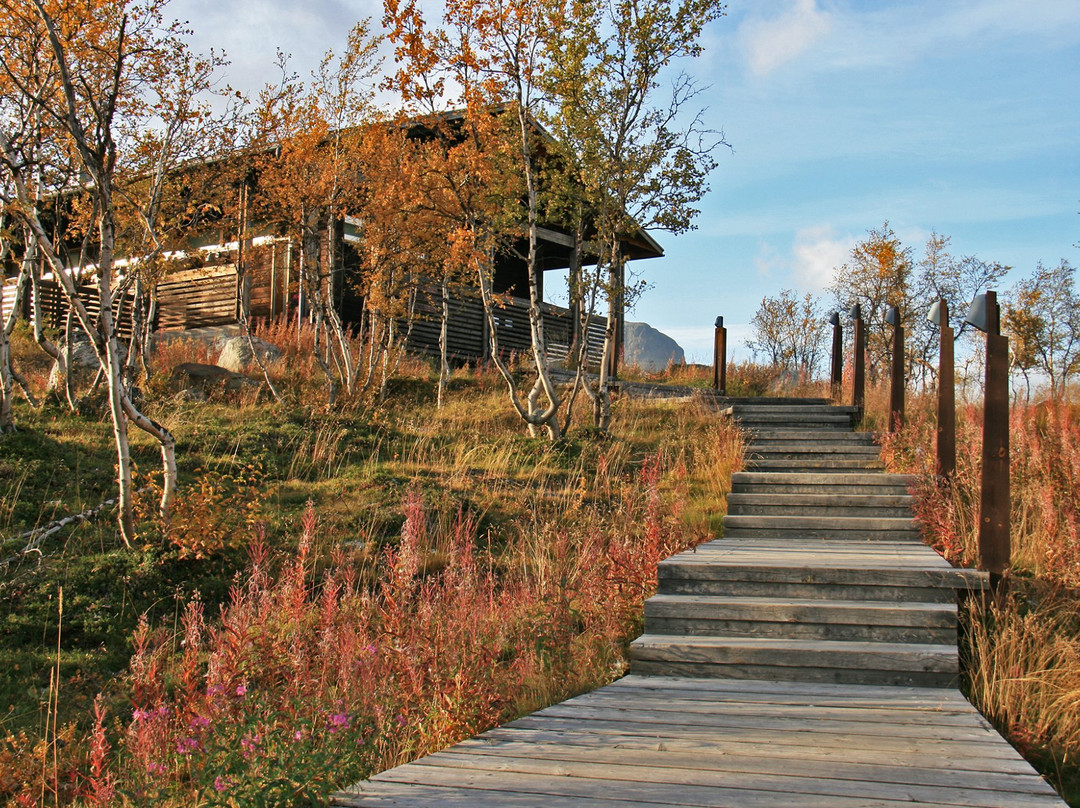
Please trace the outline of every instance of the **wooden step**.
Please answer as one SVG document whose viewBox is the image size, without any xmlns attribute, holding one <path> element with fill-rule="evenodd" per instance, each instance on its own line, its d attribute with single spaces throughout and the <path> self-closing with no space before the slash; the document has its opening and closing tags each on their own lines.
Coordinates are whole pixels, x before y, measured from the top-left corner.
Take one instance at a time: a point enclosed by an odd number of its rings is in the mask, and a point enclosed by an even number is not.
<svg viewBox="0 0 1080 808">
<path fill-rule="evenodd" d="M 878 517 L 910 518 L 914 498 L 909 495 L 809 494 L 743 493 L 732 493 L 727 496 L 728 515 L 732 515 L 851 516 L 870 515 Z"/>
<path fill-rule="evenodd" d="M 723 519 L 724 537 L 729 539 L 755 537 L 770 538 L 801 538 L 861 541 L 919 541 L 919 531 L 918 522 L 912 518 L 894 517 L 836 516 L 768 515 L 738 515 L 728 514 Z"/>
<path fill-rule="evenodd" d="M 740 427 L 751 432 L 760 431 L 766 429 L 773 429 L 817 431 L 837 431 L 850 432 L 851 426 L 846 416 L 838 416 L 824 415 L 811 419 L 801 419 L 790 415 L 759 415 L 751 419 L 738 421 Z"/>
<path fill-rule="evenodd" d="M 737 419 L 767 415 L 794 415 L 804 417 L 811 417 L 819 415 L 829 415 L 842 416 L 850 419 L 857 415 L 857 409 L 848 405 L 793 403 L 780 403 L 737 403 L 732 405 L 731 414 Z"/>
<path fill-rule="evenodd" d="M 755 470 L 734 473 L 732 477 L 732 493 L 806 494 L 861 494 L 888 495 L 907 494 L 910 487 L 914 482 L 914 476 L 871 472 L 850 471 L 812 472 L 773 472 Z"/>
<path fill-rule="evenodd" d="M 645 633 L 654 634 L 773 637 L 871 642 L 910 642 L 926 644 L 956 644 L 957 608 L 955 603 L 912 603 L 871 601 L 657 594 L 645 602 Z"/>
<path fill-rule="evenodd" d="M 851 445 L 836 446 L 827 444 L 817 445 L 803 445 L 791 443 L 764 446 L 756 445 L 747 446 L 747 460 L 755 462 L 766 460 L 825 460 L 833 458 L 842 460 L 861 459 L 880 460 L 880 448 L 875 446 Z"/>
<path fill-rule="evenodd" d="M 888 643 L 741 637 L 697 637 L 644 634 L 631 644 L 631 674 L 859 684 L 930 687 L 946 687 L 955 685 L 958 673 L 958 652 L 955 644 Z"/>
<path fill-rule="evenodd" d="M 827 540 L 797 542 L 786 539 L 757 539 L 750 541 L 724 537 L 662 561 L 658 566 L 659 593 L 806 599 L 942 603 L 955 603 L 957 589 L 981 589 L 987 587 L 987 573 L 955 568 L 922 543 L 858 542 Z"/>
<path fill-rule="evenodd" d="M 850 458 L 834 455 L 824 455 L 799 459 L 780 459 L 747 457 L 745 465 L 748 470 L 762 472 L 787 473 L 823 473 L 880 470 L 884 469 L 884 464 L 876 454 L 871 457 L 858 457 Z"/>
<path fill-rule="evenodd" d="M 749 444 L 753 446 L 792 442 L 809 445 L 876 445 L 872 434 L 863 432 L 826 431 L 818 430 L 779 429 L 770 429 L 750 433 Z"/>
</svg>

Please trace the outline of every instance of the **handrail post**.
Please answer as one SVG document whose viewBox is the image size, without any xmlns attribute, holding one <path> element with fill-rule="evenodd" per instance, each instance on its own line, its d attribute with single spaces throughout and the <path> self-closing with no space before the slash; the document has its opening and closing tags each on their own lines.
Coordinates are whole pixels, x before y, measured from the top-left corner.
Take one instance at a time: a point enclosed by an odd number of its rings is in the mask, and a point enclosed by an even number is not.
<svg viewBox="0 0 1080 808">
<path fill-rule="evenodd" d="M 937 475 L 943 480 L 951 480 L 955 474 L 956 457 L 954 343 L 954 332 L 949 322 L 948 303 L 943 297 L 931 311 L 928 319 L 939 326 L 939 348 L 936 457 Z"/>
<path fill-rule="evenodd" d="M 866 344 L 865 325 L 861 315 L 861 307 L 858 303 L 852 307 L 851 315 L 854 320 L 854 335 L 853 382 L 852 405 L 856 410 L 856 421 L 862 421 L 865 400 L 865 362 Z"/>
<path fill-rule="evenodd" d="M 839 400 L 842 385 L 843 373 L 843 331 L 839 313 L 834 312 L 829 319 L 833 327 L 833 334 L 831 364 L 831 393 L 834 400 Z"/>
<path fill-rule="evenodd" d="M 967 321 L 986 333 L 986 359 L 982 465 L 978 546 L 980 568 L 989 572 L 991 586 L 996 596 L 1004 594 L 1004 575 L 1011 558 L 1009 450 L 1009 374 L 1008 339 L 1000 334 L 1000 311 L 994 291 L 988 291 L 974 300 L 968 313 Z"/>
<path fill-rule="evenodd" d="M 890 432 L 898 432 L 905 424 L 905 395 L 906 381 L 905 376 L 904 331 L 899 307 L 891 306 L 886 317 L 887 323 L 893 326 L 892 355 L 890 389 L 890 411 L 888 428 Z"/>
<path fill-rule="evenodd" d="M 715 321 L 714 348 L 713 389 L 718 392 L 720 396 L 726 395 L 726 352 L 727 330 L 723 324 L 723 316 L 718 316 Z"/>
</svg>

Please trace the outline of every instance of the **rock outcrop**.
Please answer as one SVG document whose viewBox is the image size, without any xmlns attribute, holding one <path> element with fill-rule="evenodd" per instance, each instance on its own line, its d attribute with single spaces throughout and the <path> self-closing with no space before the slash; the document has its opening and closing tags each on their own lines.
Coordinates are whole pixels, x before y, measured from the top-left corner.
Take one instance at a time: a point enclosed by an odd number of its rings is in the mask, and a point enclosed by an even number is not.
<svg viewBox="0 0 1080 808">
<path fill-rule="evenodd" d="M 625 338 L 623 359 L 626 366 L 635 365 L 643 370 L 653 372 L 663 370 L 671 363 L 678 364 L 683 362 L 685 358 L 684 351 L 673 339 L 645 323 L 635 322 L 626 322 L 624 334 Z"/>
</svg>

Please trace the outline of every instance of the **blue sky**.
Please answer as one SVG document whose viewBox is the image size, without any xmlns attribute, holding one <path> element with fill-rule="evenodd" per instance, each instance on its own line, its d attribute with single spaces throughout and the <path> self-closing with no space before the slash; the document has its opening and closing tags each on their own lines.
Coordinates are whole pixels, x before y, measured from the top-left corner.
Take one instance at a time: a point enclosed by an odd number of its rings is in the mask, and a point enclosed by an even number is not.
<svg viewBox="0 0 1080 808">
<path fill-rule="evenodd" d="M 632 314 L 676 338 L 692 360 L 711 362 L 712 320 L 722 313 L 737 354 L 744 358 L 748 324 L 764 295 L 775 296 L 783 288 L 821 294 L 857 239 L 887 219 L 899 238 L 919 254 L 931 229 L 951 237 L 951 251 L 1013 266 L 1006 287 L 1037 264 L 1080 260 L 1080 118 L 1080 2 L 1076 0 L 916 0 L 868 2 L 849 0 L 732 0 L 724 17 L 707 29 L 704 55 L 686 67 L 706 85 L 707 123 L 724 132 L 733 149 L 722 151 L 695 231 L 678 237 L 657 233 L 667 257 L 637 265 L 652 286 Z M 306 73 L 328 47 L 340 48 L 350 23 L 364 16 L 380 17 L 382 6 L 369 1 L 313 0 L 173 0 L 172 14 L 192 20 L 197 46 L 225 48 L 233 62 L 229 78 L 236 86 L 253 90 L 271 75 L 275 46 L 292 53 L 296 69 Z"/>
</svg>

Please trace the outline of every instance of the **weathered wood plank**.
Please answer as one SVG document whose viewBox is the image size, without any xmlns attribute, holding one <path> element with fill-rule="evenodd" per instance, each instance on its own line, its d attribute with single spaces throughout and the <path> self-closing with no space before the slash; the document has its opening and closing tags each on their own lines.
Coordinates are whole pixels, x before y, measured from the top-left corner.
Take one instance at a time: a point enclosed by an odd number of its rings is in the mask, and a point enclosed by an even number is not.
<svg viewBox="0 0 1080 808">
<path fill-rule="evenodd" d="M 874 721 L 844 720 L 832 717 L 817 717 L 811 714 L 797 717 L 764 713 L 746 715 L 722 712 L 711 714 L 666 712 L 637 706 L 613 707 L 594 707 L 587 705 L 559 704 L 534 714 L 538 718 L 572 718 L 578 720 L 609 722 L 629 721 L 639 724 L 681 725 L 714 729 L 774 729 L 808 733 L 826 732 L 846 734 L 853 737 L 890 735 L 894 737 L 996 742 L 996 733 L 984 722 L 958 726 L 924 725 L 892 722 L 885 720 Z"/>
<path fill-rule="evenodd" d="M 597 777 L 574 776 L 561 769 L 548 774 L 510 770 L 488 770 L 436 764 L 427 758 L 415 765 L 393 769 L 378 776 L 380 781 L 434 785 L 451 785 L 463 788 L 484 788 L 503 792 L 503 805 L 511 805 L 518 792 L 577 798 L 580 804 L 588 804 L 597 799 L 620 799 L 631 805 L 640 800 L 686 806 L 729 806 L 733 808 L 790 808 L 795 805 L 846 808 L 850 806 L 870 806 L 957 805 L 928 795 L 925 799 L 915 793 L 915 788 L 890 787 L 886 790 L 867 783 L 867 793 L 835 794 L 822 784 L 817 784 L 818 794 L 812 781 L 805 782 L 806 791 L 784 790 L 789 784 L 762 778 L 758 788 L 700 778 L 706 781 L 674 782 L 604 779 L 605 767 L 591 767 Z M 1008 794 L 1004 800 L 991 799 L 981 803 L 982 808 L 1040 808 L 1057 804 L 1046 796 Z"/>
<path fill-rule="evenodd" d="M 891 800 L 899 798 L 911 802 L 938 802 L 959 806 L 983 806 L 987 808 L 1018 808 L 1047 805 L 1045 797 L 1056 797 L 1051 789 L 1036 777 L 1027 778 L 1026 788 L 1002 790 L 939 784 L 881 782 L 875 779 L 841 779 L 834 776 L 832 767 L 815 767 L 814 771 L 799 773 L 788 771 L 741 771 L 737 767 L 711 768 L 691 768 L 653 765 L 655 759 L 639 754 L 627 754 L 604 761 L 555 759 L 542 759 L 532 756 L 515 756 L 507 749 L 495 754 L 485 754 L 478 750 L 468 751 L 455 748 L 417 760 L 417 767 L 432 767 L 440 770 L 461 768 L 475 775 L 535 775 L 650 786 L 666 785 L 693 788 L 729 789 L 751 792 L 778 792 L 789 795 L 793 802 L 804 795 L 839 797 L 856 797 Z"/>
<path fill-rule="evenodd" d="M 941 771 L 949 778 L 955 773 L 998 774 L 1037 776 L 1029 764 L 1014 754 L 992 757 L 980 754 L 948 756 L 948 769 L 942 769 L 942 761 L 957 744 L 927 741 L 894 742 L 887 749 L 880 744 L 850 744 L 841 736 L 836 736 L 836 744 L 829 745 L 827 736 L 818 735 L 802 738 L 767 733 L 750 738 L 728 733 L 695 739 L 691 737 L 636 734 L 592 727 L 573 730 L 515 727 L 499 727 L 462 743 L 488 745 L 522 740 L 535 745 L 556 744 L 605 749 L 644 749 L 684 754 L 691 758 L 697 755 L 722 755 L 733 761 L 737 758 L 832 762 L 879 765 L 884 757 L 897 767 Z"/>
<path fill-rule="evenodd" d="M 1016 772 L 957 771 L 942 768 L 939 760 L 927 760 L 921 765 L 899 765 L 883 754 L 872 760 L 853 760 L 836 756 L 830 759 L 795 757 L 777 758 L 770 755 L 739 753 L 726 748 L 702 747 L 694 751 L 670 748 L 663 744 L 639 745 L 624 744 L 619 747 L 578 744 L 571 738 L 556 738 L 540 742 L 534 735 L 520 738 L 474 739 L 456 745 L 453 749 L 456 753 L 525 758 L 548 761 L 581 762 L 619 766 L 740 773 L 787 777 L 862 781 L 988 791 L 1053 794 L 1052 790 L 1031 770 Z"/>
</svg>

